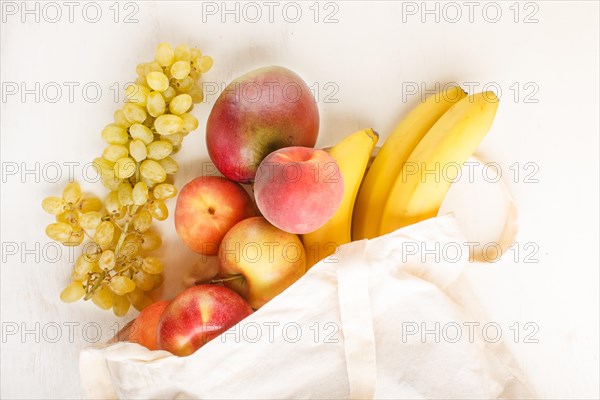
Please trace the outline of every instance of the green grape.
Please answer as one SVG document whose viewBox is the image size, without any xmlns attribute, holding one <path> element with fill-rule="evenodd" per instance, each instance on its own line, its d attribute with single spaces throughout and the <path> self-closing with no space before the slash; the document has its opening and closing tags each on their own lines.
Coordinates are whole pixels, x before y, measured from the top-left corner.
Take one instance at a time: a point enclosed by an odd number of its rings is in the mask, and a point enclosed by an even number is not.
<svg viewBox="0 0 600 400">
<path fill-rule="evenodd" d="M 190 51 L 191 59 L 194 60 L 202 56 L 202 55 L 201 51 L 197 48 L 191 48 Z"/>
<path fill-rule="evenodd" d="M 130 143 L 129 150 L 129 151 L 131 155 L 135 161 L 140 162 L 147 158 L 147 148 L 143 141 L 139 139 L 135 139 Z"/>
<path fill-rule="evenodd" d="M 146 99 L 150 91 L 147 87 L 136 84 L 132 84 L 127 86 L 125 90 L 126 100 L 127 102 L 137 104 L 141 106 L 146 106 Z"/>
<path fill-rule="evenodd" d="M 172 77 L 171 71 L 171 67 L 173 66 L 167 66 L 169 67 L 164 67 L 162 72 L 166 75 L 169 80 L 170 81 Z"/>
<path fill-rule="evenodd" d="M 190 48 L 186 45 L 177 45 L 174 51 L 174 54 L 175 60 L 180 61 L 185 61 L 190 62 L 192 59 L 192 54 Z"/>
<path fill-rule="evenodd" d="M 174 159 L 170 157 L 167 157 L 159 161 L 160 164 L 163 168 L 166 174 L 173 174 L 177 172 L 179 168 L 178 164 Z"/>
<path fill-rule="evenodd" d="M 126 144 L 129 138 L 125 129 L 121 126 L 114 124 L 108 124 L 103 130 L 101 134 L 102 138 L 106 143 L 111 144 L 122 144 L 120 145 Z"/>
<path fill-rule="evenodd" d="M 165 135 L 161 136 L 162 139 L 167 141 L 172 145 L 171 148 L 173 148 L 173 146 L 179 145 L 183 142 L 184 134 L 179 132 L 171 135 Z"/>
<path fill-rule="evenodd" d="M 98 260 L 98 266 L 102 269 L 106 271 L 113 269 L 115 266 L 115 255 L 114 251 L 108 249 L 103 251 Z"/>
<path fill-rule="evenodd" d="M 182 79 L 186 78 L 189 74 L 191 70 L 190 62 L 186 61 L 177 61 L 172 65 L 170 69 L 172 76 L 176 79 Z"/>
<path fill-rule="evenodd" d="M 114 173 L 114 170 L 110 170 L 103 173 L 101 180 L 104 186 L 111 190 L 115 190 L 117 189 L 120 182 L 116 177 Z"/>
<path fill-rule="evenodd" d="M 135 185 L 132 192 L 132 196 L 135 204 L 138 205 L 142 205 L 146 203 L 148 199 L 148 192 L 149 192 L 147 184 L 143 182 L 139 182 L 135 184 Z"/>
<path fill-rule="evenodd" d="M 92 300 L 94 304 L 95 304 L 100 308 L 106 310 L 110 309 L 113 305 L 114 293 L 110 290 L 108 286 L 102 285 L 97 289 L 92 296 Z"/>
<path fill-rule="evenodd" d="M 109 284 L 110 289 L 117 295 L 124 295 L 134 290 L 136 285 L 133 280 L 125 276 L 119 275 L 115 275 L 117 276 L 112 277 Z"/>
<path fill-rule="evenodd" d="M 201 87 L 197 85 L 194 85 L 188 92 L 192 99 L 192 103 L 194 104 L 198 104 L 202 102 L 204 100 L 204 96 L 203 91 Z"/>
<path fill-rule="evenodd" d="M 162 96 L 163 96 L 165 101 L 168 102 L 170 102 L 176 95 L 176 89 L 171 86 L 169 86 L 166 90 L 162 92 Z"/>
<path fill-rule="evenodd" d="M 175 54 L 173 48 L 167 43 L 161 43 L 156 47 L 155 57 L 155 61 L 162 66 L 168 66 L 172 64 L 175 58 Z"/>
<path fill-rule="evenodd" d="M 61 198 L 55 196 L 51 196 L 46 198 L 42 202 L 42 208 L 50 214 L 55 215 L 61 214 L 65 209 L 66 205 L 65 201 Z"/>
<path fill-rule="evenodd" d="M 181 145 L 174 145 L 173 147 L 173 151 L 172 153 L 173 155 L 178 153 L 180 151 L 181 147 Z"/>
<path fill-rule="evenodd" d="M 162 183 L 153 188 L 153 193 L 154 197 L 159 200 L 163 200 L 175 197 L 177 193 L 177 190 L 175 186 L 171 184 L 167 183 Z"/>
<path fill-rule="evenodd" d="M 143 124 L 145 126 L 149 128 L 150 129 L 152 129 L 154 125 L 154 122 L 156 118 L 150 115 L 149 114 Z"/>
<path fill-rule="evenodd" d="M 101 214 L 96 211 L 88 211 L 90 212 L 83 213 L 79 219 L 79 225 L 84 229 L 88 230 L 92 230 L 96 229 L 101 222 L 102 218 Z"/>
<path fill-rule="evenodd" d="M 164 268 L 164 266 L 162 262 L 159 258 L 151 256 L 146 256 L 143 261 L 142 266 L 143 271 L 149 274 L 159 274 L 163 272 Z"/>
<path fill-rule="evenodd" d="M 74 270 L 73 270 L 70 275 L 72 280 L 79 281 L 83 282 L 88 278 L 87 273 L 83 274 L 79 274 Z"/>
<path fill-rule="evenodd" d="M 130 307 L 130 303 L 127 297 L 125 296 L 116 295 L 114 296 L 113 305 L 113 312 L 116 316 L 121 317 L 125 315 L 128 311 Z"/>
<path fill-rule="evenodd" d="M 148 251 L 152 251 L 158 249 L 162 244 L 162 239 L 155 233 L 151 231 L 147 231 L 149 232 L 144 233 L 141 238 L 142 240 L 141 246 L 142 250 Z"/>
<path fill-rule="evenodd" d="M 127 297 L 136 310 L 141 311 L 153 302 L 151 298 L 140 289 L 137 288 L 127 294 Z"/>
<path fill-rule="evenodd" d="M 73 230 L 70 236 L 69 235 L 69 239 L 63 242 L 63 245 L 68 246 L 77 246 L 81 244 L 83 242 L 84 238 L 84 234 L 82 230 Z"/>
<path fill-rule="evenodd" d="M 137 166 L 135 160 L 129 157 L 123 157 L 116 161 L 114 166 L 115 176 L 120 179 L 126 179 L 130 177 L 135 173 Z"/>
<path fill-rule="evenodd" d="M 133 190 L 130 184 L 126 182 L 124 182 L 120 184 L 117 190 L 118 194 L 119 203 L 124 206 L 128 206 L 134 204 L 132 192 L 133 192 Z"/>
<path fill-rule="evenodd" d="M 113 241 L 115 230 L 114 225 L 109 221 L 102 221 L 96 229 L 94 236 L 94 240 L 97 244 L 101 246 L 105 246 L 109 244 Z"/>
<path fill-rule="evenodd" d="M 156 91 L 152 91 L 148 96 L 147 100 L 147 104 L 146 106 L 150 115 L 154 117 L 158 117 L 164 114 L 166 109 L 166 105 L 165 98 L 161 92 Z"/>
<path fill-rule="evenodd" d="M 102 208 L 102 203 L 97 197 L 87 196 L 89 197 L 84 197 L 79 203 L 79 208 L 82 213 L 85 213 L 93 211 L 100 211 Z"/>
<path fill-rule="evenodd" d="M 47 226 L 46 231 L 47 236 L 52 239 L 59 242 L 63 242 L 68 241 L 70 237 L 73 230 L 72 226 L 66 223 L 62 222 L 57 222 L 51 224 Z"/>
<path fill-rule="evenodd" d="M 162 273 L 158 273 L 160 274 L 155 274 L 151 275 L 154 281 L 153 289 L 159 288 L 163 283 L 164 281 L 164 277 Z"/>
<path fill-rule="evenodd" d="M 148 73 L 150 72 L 149 63 L 141 63 L 136 66 L 136 72 L 140 77 L 144 77 Z"/>
<path fill-rule="evenodd" d="M 162 67 L 158 62 L 154 61 L 149 63 L 148 62 L 149 73 L 152 72 L 163 72 L 163 68 Z"/>
<path fill-rule="evenodd" d="M 119 213 L 120 209 L 121 209 L 121 205 L 119 201 L 118 192 L 119 191 L 115 190 L 110 192 L 108 196 L 105 198 L 104 203 L 105 207 L 108 212 L 112 214 Z"/>
<path fill-rule="evenodd" d="M 199 125 L 198 119 L 192 115 L 188 113 L 185 113 L 179 116 L 182 120 L 183 125 L 182 126 L 184 132 L 188 132 L 188 133 L 198 128 L 198 123 Z"/>
<path fill-rule="evenodd" d="M 68 183 L 63 191 L 62 196 L 65 202 L 74 205 L 78 203 L 81 198 L 82 193 L 79 184 L 75 182 Z"/>
<path fill-rule="evenodd" d="M 149 91 L 150 89 L 147 83 L 146 77 L 138 76 L 135 80 L 134 82 L 135 84 L 145 88 Z"/>
<path fill-rule="evenodd" d="M 127 234 L 123 242 L 119 251 L 119 255 L 127 255 L 128 257 L 132 257 L 138 253 L 140 249 L 142 244 L 142 240 L 140 236 L 135 232 Z"/>
<path fill-rule="evenodd" d="M 146 273 L 142 270 L 137 270 L 133 275 L 132 279 L 136 286 L 143 291 L 148 291 L 152 289 L 154 285 L 154 281 L 151 275 Z"/>
<path fill-rule="evenodd" d="M 146 113 L 145 108 L 139 105 L 131 103 L 126 103 L 123 107 L 123 112 L 128 120 L 132 123 L 143 123 L 146 118 L 147 114 Z"/>
<path fill-rule="evenodd" d="M 75 281 L 67 285 L 60 295 L 60 298 L 63 302 L 68 303 L 74 302 L 84 297 L 86 292 L 83 286 L 82 282 Z"/>
<path fill-rule="evenodd" d="M 186 78 L 181 79 L 177 79 L 175 82 L 175 87 L 178 91 L 182 92 L 186 92 L 190 90 L 191 90 L 194 85 L 194 79 L 188 76 L 184 77 Z"/>
<path fill-rule="evenodd" d="M 69 209 L 68 209 L 63 212 L 63 213 L 56 215 L 56 221 L 68 224 L 73 228 L 77 228 L 79 227 L 78 220 L 78 216 L 79 218 L 77 211 Z"/>
<path fill-rule="evenodd" d="M 115 110 L 114 117 L 115 124 L 126 129 L 127 128 L 132 124 L 126 117 L 124 112 L 122 112 L 124 111 L 120 109 L 116 111 Z"/>
<path fill-rule="evenodd" d="M 154 218 L 160 221 L 162 221 L 168 218 L 168 210 L 166 206 L 162 200 L 154 200 L 149 203 L 148 207 L 148 211 L 151 213 Z"/>
<path fill-rule="evenodd" d="M 189 76 L 196 82 L 201 76 L 202 75 L 201 72 L 200 72 L 194 68 L 193 68 L 190 73 Z M 197 87 L 196 85 L 195 87 Z"/>
<path fill-rule="evenodd" d="M 146 126 L 139 123 L 135 123 L 129 128 L 129 132 L 132 138 L 141 140 L 146 145 L 150 143 L 154 140 L 154 136 L 151 130 Z"/>
<path fill-rule="evenodd" d="M 92 163 L 95 169 L 100 173 L 101 173 L 108 170 L 112 171 L 113 169 L 114 162 L 108 160 L 103 157 L 98 157 L 94 159 Z"/>
<path fill-rule="evenodd" d="M 114 163 L 118 160 L 122 158 L 127 156 L 129 152 L 126 146 L 122 145 L 117 145 L 111 144 L 104 149 L 103 154 L 103 158 Z M 114 165 L 110 168 L 114 169 Z"/>
<path fill-rule="evenodd" d="M 146 177 L 142 176 L 141 178 L 141 182 L 145 183 L 149 188 L 151 188 L 160 182 L 157 182 L 155 181 Z"/>
<path fill-rule="evenodd" d="M 85 276 L 89 273 L 93 271 L 97 265 L 97 263 L 93 262 L 90 256 L 82 254 L 77 259 L 73 268 L 74 272 L 78 275 L 82 275 Z"/>
<path fill-rule="evenodd" d="M 150 72 L 146 77 L 147 82 L 152 90 L 161 92 L 165 90 L 169 87 L 169 79 L 164 73 L 160 72 Z"/>
<path fill-rule="evenodd" d="M 173 134 L 180 130 L 183 125 L 183 121 L 181 117 L 175 115 L 165 114 L 167 115 L 162 115 L 158 117 L 155 121 L 155 128 L 157 132 L 161 135 L 168 135 Z"/>
<path fill-rule="evenodd" d="M 192 105 L 192 97 L 188 94 L 182 94 L 178 95 L 172 99 L 169 105 L 169 109 L 171 113 L 179 115 L 185 113 L 189 110 Z"/>
<path fill-rule="evenodd" d="M 211 68 L 213 64 L 213 59 L 209 56 L 202 56 L 193 60 L 194 64 L 194 65 L 201 73 L 205 73 L 209 71 Z"/>
<path fill-rule="evenodd" d="M 149 159 L 158 160 L 162 159 L 170 155 L 173 149 L 173 145 L 168 141 L 159 140 L 149 144 L 147 147 L 147 156 Z"/>
<path fill-rule="evenodd" d="M 152 214 L 148 210 L 144 209 L 135 214 L 132 221 L 134 229 L 139 232 L 144 232 L 151 228 L 152 220 Z"/>
<path fill-rule="evenodd" d="M 146 160 L 141 163 L 140 172 L 142 176 L 155 182 L 159 183 L 163 182 L 166 178 L 166 173 L 162 166 L 156 161 L 152 160 Z"/>
</svg>

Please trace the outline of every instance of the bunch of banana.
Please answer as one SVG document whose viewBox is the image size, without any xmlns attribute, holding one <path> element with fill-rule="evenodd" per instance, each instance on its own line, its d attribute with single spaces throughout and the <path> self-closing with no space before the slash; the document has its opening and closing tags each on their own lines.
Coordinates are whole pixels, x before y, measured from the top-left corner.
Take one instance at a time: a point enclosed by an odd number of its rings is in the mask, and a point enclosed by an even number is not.
<svg viewBox="0 0 600 400">
<path fill-rule="evenodd" d="M 302 237 L 307 256 L 307 267 L 311 267 L 320 260 L 335 253 L 337 247 L 353 240 L 370 239 L 436 215 L 454 177 L 447 176 L 448 170 L 458 173 L 463 164 L 473 153 L 491 127 L 498 105 L 498 100 L 493 92 L 482 92 L 468 96 L 460 87 L 452 86 L 428 98 L 409 113 L 394 130 L 380 150 L 365 176 L 368 163 L 379 136 L 371 128 L 354 133 L 333 147 L 328 151 L 338 163 L 344 180 L 344 197 L 336 214 L 321 228 Z M 446 169 L 447 165 L 455 168 Z"/>
<path fill-rule="evenodd" d="M 417 145 L 442 115 L 458 102 L 468 95 L 458 86 L 453 86 L 428 98 L 413 109 L 396 127 L 379 151 L 367 173 L 357 198 L 353 217 L 352 240 L 369 239 L 379 236 L 379 226 L 382 219 L 385 205 L 393 182 L 400 173 L 407 160 Z"/>
<path fill-rule="evenodd" d="M 449 109 L 433 126 L 413 150 L 402 170 L 393 183 L 388 182 L 386 186 L 391 186 L 378 225 L 378 235 L 382 235 L 411 224 L 436 216 L 446 194 L 466 160 L 472 155 L 491 127 L 498 105 L 498 100 L 494 92 L 484 92 L 471 95 L 463 99 Z"/>
<path fill-rule="evenodd" d="M 344 193 L 341 204 L 333 217 L 316 231 L 302 235 L 302 241 L 306 251 L 308 269 L 322 259 L 335 253 L 337 247 L 351 241 L 351 230 L 353 210 L 356 197 L 373 150 L 378 140 L 378 134 L 371 129 L 365 129 L 350 135 L 328 150 L 329 154 L 336 160 L 344 181 Z"/>
</svg>

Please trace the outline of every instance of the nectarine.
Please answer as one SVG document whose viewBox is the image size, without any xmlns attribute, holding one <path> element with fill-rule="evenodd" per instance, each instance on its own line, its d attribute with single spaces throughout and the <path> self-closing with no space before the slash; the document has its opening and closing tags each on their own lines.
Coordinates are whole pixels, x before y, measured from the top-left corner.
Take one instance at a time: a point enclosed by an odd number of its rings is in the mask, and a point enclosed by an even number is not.
<svg viewBox="0 0 600 400">
<path fill-rule="evenodd" d="M 275 226 L 287 232 L 299 234 L 311 232 L 322 226 L 335 214 L 341 203 L 344 191 L 343 177 L 336 161 L 324 150 L 302 147 L 288 147 L 276 151 L 267 156 L 260 165 L 257 172 L 254 189 L 257 206 L 265 218 Z"/>
</svg>

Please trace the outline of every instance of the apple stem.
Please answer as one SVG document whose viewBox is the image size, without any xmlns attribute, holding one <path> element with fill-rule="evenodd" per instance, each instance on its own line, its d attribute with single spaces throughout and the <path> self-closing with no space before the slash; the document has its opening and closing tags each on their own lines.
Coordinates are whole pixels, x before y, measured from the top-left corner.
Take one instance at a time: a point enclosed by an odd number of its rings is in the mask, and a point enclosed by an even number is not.
<svg viewBox="0 0 600 400">
<path fill-rule="evenodd" d="M 242 275 L 238 274 L 239 275 L 234 275 L 226 278 L 214 279 L 210 280 L 210 283 L 213 284 L 218 283 L 222 283 L 238 279 L 242 277 Z"/>
</svg>

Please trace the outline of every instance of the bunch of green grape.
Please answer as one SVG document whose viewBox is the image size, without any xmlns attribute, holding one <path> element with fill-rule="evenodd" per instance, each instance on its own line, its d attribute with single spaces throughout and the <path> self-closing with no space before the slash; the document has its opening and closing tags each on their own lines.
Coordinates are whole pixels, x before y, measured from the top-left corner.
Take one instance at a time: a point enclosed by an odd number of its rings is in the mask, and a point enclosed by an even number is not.
<svg viewBox="0 0 600 400">
<path fill-rule="evenodd" d="M 88 238 L 83 254 L 76 261 L 71 275 L 72 281 L 61 293 L 61 299 L 67 303 L 83 298 L 106 310 L 112 309 L 116 316 L 125 315 L 132 304 L 139 311 L 153 301 L 146 293 L 162 284 L 163 263 L 157 258 L 146 254 L 161 247 L 162 239 L 151 228 L 153 220 L 163 221 L 169 216 L 165 201 L 177 195 L 177 188 L 166 180 L 178 170 L 178 163 L 170 156 L 179 150 L 184 137 L 198 127 L 198 121 L 190 112 L 194 105 L 204 100 L 199 78 L 212 67 L 213 60 L 196 49 L 181 45 L 173 49 L 167 42 L 157 45 L 154 61 L 140 64 L 136 67 L 137 79 L 125 88 L 125 105 L 114 113 L 114 122 L 103 128 L 102 137 L 107 144 L 102 155 L 93 161 L 100 174 L 103 185 L 110 191 L 103 202 L 92 196 L 83 196 L 79 185 L 74 182 L 68 184 L 60 197 L 51 196 L 42 201 L 43 209 L 56 217 L 56 222 L 47 226 L 46 233 L 50 238 L 68 246 L 79 246 Z"/>
</svg>

